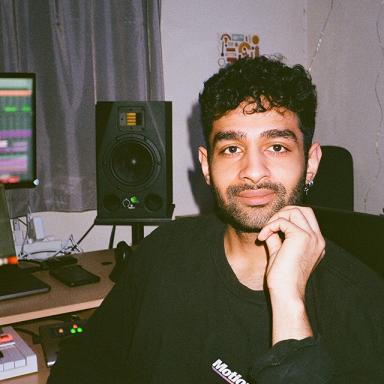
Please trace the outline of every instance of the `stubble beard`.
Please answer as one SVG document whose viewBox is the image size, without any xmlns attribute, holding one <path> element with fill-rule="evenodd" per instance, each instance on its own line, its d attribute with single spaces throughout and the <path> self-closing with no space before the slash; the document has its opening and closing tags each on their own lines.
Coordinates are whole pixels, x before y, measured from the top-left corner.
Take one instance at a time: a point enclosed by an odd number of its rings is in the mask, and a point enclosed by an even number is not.
<svg viewBox="0 0 384 384">
<path fill-rule="evenodd" d="M 265 226 L 272 216 L 284 207 L 288 205 L 297 205 L 302 202 L 303 192 L 305 181 L 305 173 L 289 194 L 284 185 L 280 183 L 272 183 L 268 182 L 255 185 L 249 184 L 245 184 L 233 186 L 229 186 L 225 192 L 226 198 L 224 199 L 222 195 L 214 184 L 212 188 L 215 196 L 217 212 L 220 217 L 227 223 L 231 225 L 238 232 L 248 233 L 259 232 Z M 264 205 L 258 206 L 244 206 L 237 201 L 238 194 L 243 191 L 248 190 L 256 190 L 259 189 L 266 189 L 275 192 L 275 198 L 270 202 Z"/>
</svg>

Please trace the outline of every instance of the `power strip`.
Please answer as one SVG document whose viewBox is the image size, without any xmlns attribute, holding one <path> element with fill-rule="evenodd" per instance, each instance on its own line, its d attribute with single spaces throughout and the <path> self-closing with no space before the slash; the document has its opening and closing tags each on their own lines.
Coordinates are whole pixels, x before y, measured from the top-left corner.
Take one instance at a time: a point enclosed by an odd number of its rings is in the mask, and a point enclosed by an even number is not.
<svg viewBox="0 0 384 384">
<path fill-rule="evenodd" d="M 29 259 L 45 259 L 51 257 L 54 253 L 58 251 L 62 248 L 62 244 L 61 240 L 48 240 L 46 241 L 36 241 L 29 243 L 24 244 L 23 250 L 23 254 L 27 254 Z M 22 245 L 16 245 L 16 252 L 18 256 L 21 251 Z"/>
</svg>

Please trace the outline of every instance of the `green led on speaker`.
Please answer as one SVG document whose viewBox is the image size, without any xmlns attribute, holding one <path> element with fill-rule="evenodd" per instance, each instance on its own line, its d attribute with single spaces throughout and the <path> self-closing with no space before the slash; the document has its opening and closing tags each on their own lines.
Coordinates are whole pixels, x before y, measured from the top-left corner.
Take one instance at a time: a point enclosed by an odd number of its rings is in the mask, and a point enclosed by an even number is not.
<svg viewBox="0 0 384 384">
<path fill-rule="evenodd" d="M 134 204 L 138 204 L 139 202 L 139 198 L 138 200 L 137 196 L 132 196 L 130 199 L 131 203 Z"/>
</svg>

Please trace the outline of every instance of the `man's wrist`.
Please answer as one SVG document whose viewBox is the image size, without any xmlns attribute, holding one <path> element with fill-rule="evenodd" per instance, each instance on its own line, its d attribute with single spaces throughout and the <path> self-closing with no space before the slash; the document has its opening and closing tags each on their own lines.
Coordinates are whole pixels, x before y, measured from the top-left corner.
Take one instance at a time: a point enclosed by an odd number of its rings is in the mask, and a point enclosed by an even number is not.
<svg viewBox="0 0 384 384">
<path fill-rule="evenodd" d="M 272 340 L 273 345 L 282 340 L 293 339 L 299 340 L 313 336 L 313 333 L 307 315 L 304 301 L 300 297 L 283 296 L 279 295 L 275 296 L 272 293 L 271 297 L 272 315 L 273 319 Z"/>
<path fill-rule="evenodd" d="M 291 288 L 281 287 L 283 288 L 272 288 L 268 287 L 269 294 L 271 301 L 273 300 L 276 304 L 283 303 L 295 305 L 299 307 L 299 306 L 304 304 L 305 289 Z"/>
</svg>

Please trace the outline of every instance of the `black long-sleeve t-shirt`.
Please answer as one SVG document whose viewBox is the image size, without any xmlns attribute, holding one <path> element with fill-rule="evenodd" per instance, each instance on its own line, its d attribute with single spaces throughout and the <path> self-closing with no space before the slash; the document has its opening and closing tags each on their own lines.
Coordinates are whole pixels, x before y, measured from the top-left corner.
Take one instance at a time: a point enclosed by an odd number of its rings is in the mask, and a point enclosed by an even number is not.
<svg viewBox="0 0 384 384">
<path fill-rule="evenodd" d="M 49 384 L 66 383 L 205 383 L 267 384 L 384 383 L 384 284 L 380 277 L 335 245 L 328 242 L 325 256 L 311 276 L 306 289 L 306 308 L 315 337 L 302 340 L 286 340 L 271 346 L 272 321 L 270 304 L 266 291 L 252 291 L 238 281 L 225 256 L 223 239 L 225 226 L 215 217 L 176 220 L 159 228 L 144 240 L 128 265 L 122 277 L 89 322 L 87 331 L 83 336 L 74 338 L 67 343 L 51 371 Z"/>
</svg>

